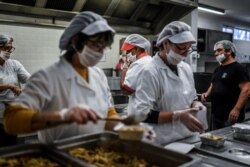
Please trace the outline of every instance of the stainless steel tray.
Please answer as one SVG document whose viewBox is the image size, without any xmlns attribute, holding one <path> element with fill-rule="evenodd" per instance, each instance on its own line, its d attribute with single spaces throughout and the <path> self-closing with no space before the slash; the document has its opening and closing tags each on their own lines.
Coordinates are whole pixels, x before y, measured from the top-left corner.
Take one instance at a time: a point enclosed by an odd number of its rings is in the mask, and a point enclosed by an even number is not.
<svg viewBox="0 0 250 167">
<path fill-rule="evenodd" d="M 94 134 L 75 137 L 68 139 L 54 142 L 58 149 L 64 150 L 66 152 L 70 149 L 78 147 L 83 147 L 89 149 L 93 149 L 99 147 L 106 147 L 110 148 L 114 151 L 125 153 L 131 156 L 136 156 L 145 160 L 150 164 L 159 166 L 160 167 L 188 167 L 197 163 L 198 159 L 193 158 L 193 157 L 182 154 L 169 150 L 162 148 L 158 146 L 142 142 L 134 141 L 127 141 L 119 139 L 117 134 L 109 132 L 98 133 Z"/>
<path fill-rule="evenodd" d="M 232 126 L 232 127 L 236 133 L 242 133 L 249 134 L 250 136 L 250 125 L 247 124 L 237 123 L 233 125 Z"/>
<path fill-rule="evenodd" d="M 236 139 L 242 140 L 245 141 L 250 142 L 250 134 L 247 134 L 234 132 L 233 134 L 233 138 Z"/>
<path fill-rule="evenodd" d="M 53 148 L 53 147 L 41 144 L 25 144 L 21 145 L 13 146 L 9 147 L 0 149 L 0 157 L 3 158 L 13 158 L 27 155 L 33 157 L 40 156 L 50 160 L 57 163 L 62 167 L 82 167 L 86 165 L 84 162 L 80 161 L 68 156 L 55 148 Z"/>
</svg>

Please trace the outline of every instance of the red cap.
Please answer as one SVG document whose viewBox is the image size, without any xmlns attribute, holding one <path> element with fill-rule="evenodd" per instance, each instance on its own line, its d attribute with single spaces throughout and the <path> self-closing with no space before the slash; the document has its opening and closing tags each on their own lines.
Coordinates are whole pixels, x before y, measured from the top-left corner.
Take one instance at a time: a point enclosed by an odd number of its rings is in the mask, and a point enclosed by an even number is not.
<svg viewBox="0 0 250 167">
<path fill-rule="evenodd" d="M 124 42 L 121 48 L 121 50 L 126 51 L 128 51 L 134 48 L 134 45 L 132 45 L 128 43 Z"/>
</svg>

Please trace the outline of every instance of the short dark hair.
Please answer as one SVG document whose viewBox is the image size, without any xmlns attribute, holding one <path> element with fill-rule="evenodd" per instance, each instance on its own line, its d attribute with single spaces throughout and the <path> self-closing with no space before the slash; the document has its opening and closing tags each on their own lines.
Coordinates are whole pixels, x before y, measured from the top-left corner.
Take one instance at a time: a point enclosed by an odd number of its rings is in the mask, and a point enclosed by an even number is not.
<svg viewBox="0 0 250 167">
<path fill-rule="evenodd" d="M 8 42 L 13 42 L 14 41 L 12 37 L 5 35 L 0 35 L 0 48 L 4 47 Z"/>
</svg>

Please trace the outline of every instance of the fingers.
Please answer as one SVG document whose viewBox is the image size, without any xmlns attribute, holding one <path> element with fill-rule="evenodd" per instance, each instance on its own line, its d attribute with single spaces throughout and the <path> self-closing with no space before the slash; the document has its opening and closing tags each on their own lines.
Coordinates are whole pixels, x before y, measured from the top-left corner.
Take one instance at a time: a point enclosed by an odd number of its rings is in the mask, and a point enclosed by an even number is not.
<svg viewBox="0 0 250 167">
<path fill-rule="evenodd" d="M 202 102 L 206 102 L 206 95 L 204 94 L 201 95 L 201 100 Z"/>
<path fill-rule="evenodd" d="M 183 124 L 185 124 L 188 129 L 193 132 L 201 132 L 203 131 L 203 127 L 200 121 L 197 119 L 191 114 L 188 114 L 186 115 L 184 120 L 182 120 Z"/>
<path fill-rule="evenodd" d="M 230 113 L 229 116 L 229 122 L 233 122 L 231 123 L 237 122 L 238 118 L 238 115 L 234 113 Z"/>
<path fill-rule="evenodd" d="M 92 121 L 92 122 L 96 123 L 99 118 L 99 117 L 96 113 L 95 111 L 88 107 L 82 107 L 76 106 L 78 107 L 72 107 L 68 113 L 67 112 L 68 116 L 66 116 L 70 121 L 71 122 L 75 122 L 79 124 L 84 124 L 88 122 L 88 121 Z"/>
</svg>

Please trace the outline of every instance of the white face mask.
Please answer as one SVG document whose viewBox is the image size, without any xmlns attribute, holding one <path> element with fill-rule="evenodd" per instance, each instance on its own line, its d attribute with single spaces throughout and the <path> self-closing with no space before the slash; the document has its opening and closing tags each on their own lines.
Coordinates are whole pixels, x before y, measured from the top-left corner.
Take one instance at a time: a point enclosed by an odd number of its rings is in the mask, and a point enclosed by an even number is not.
<svg viewBox="0 0 250 167">
<path fill-rule="evenodd" d="M 6 51 L 1 51 L 0 53 L 0 57 L 4 60 L 6 61 L 7 60 L 10 58 L 10 53 Z"/>
<path fill-rule="evenodd" d="M 83 66 L 89 67 L 94 66 L 101 60 L 104 54 L 100 52 L 95 51 L 87 46 L 85 45 L 81 53 L 78 54 L 80 62 Z"/>
<path fill-rule="evenodd" d="M 184 57 L 183 56 L 176 53 L 171 49 L 170 49 L 169 53 L 166 53 L 166 57 L 168 62 L 173 65 L 177 65 L 178 64 L 186 58 Z"/>
<path fill-rule="evenodd" d="M 216 56 L 216 60 L 220 63 L 221 63 L 226 60 L 226 58 L 224 54 L 219 54 L 221 55 Z"/>
<path fill-rule="evenodd" d="M 128 61 L 132 63 L 133 62 L 136 60 L 136 55 L 132 55 L 131 51 L 129 54 L 127 54 Z"/>
</svg>

